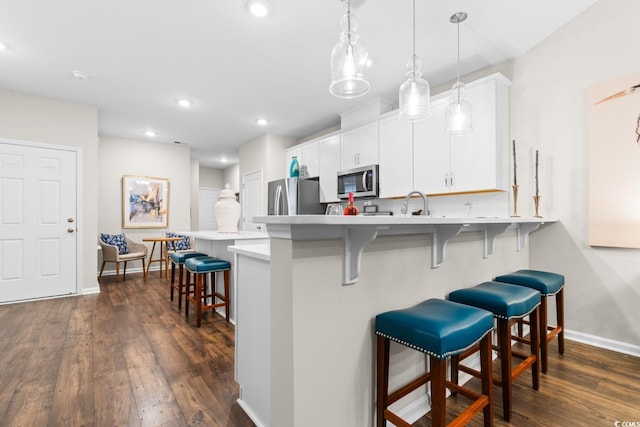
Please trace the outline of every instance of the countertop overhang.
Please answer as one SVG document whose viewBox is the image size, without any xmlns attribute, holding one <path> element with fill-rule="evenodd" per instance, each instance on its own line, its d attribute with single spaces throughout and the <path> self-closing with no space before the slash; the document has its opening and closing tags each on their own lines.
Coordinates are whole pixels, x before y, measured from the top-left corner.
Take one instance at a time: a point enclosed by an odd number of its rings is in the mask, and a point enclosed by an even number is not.
<svg viewBox="0 0 640 427">
<path fill-rule="evenodd" d="M 448 217 L 407 216 L 346 216 L 300 215 L 296 216 L 266 216 L 254 217 L 252 221 L 266 224 L 268 237 L 295 240 L 315 240 L 344 238 L 344 284 L 352 284 L 357 282 L 360 269 L 360 259 L 365 246 L 380 235 L 423 234 L 432 234 L 431 268 L 438 268 L 444 260 L 446 243 L 451 238 L 463 231 L 480 231 L 483 235 L 483 257 L 487 257 L 493 253 L 495 237 L 503 233 L 510 228 L 517 228 L 517 250 L 521 250 L 526 246 L 529 234 L 544 224 L 558 222 L 558 218 L 518 217 L 489 217 L 485 218 L 473 217 L 458 218 Z"/>
</svg>

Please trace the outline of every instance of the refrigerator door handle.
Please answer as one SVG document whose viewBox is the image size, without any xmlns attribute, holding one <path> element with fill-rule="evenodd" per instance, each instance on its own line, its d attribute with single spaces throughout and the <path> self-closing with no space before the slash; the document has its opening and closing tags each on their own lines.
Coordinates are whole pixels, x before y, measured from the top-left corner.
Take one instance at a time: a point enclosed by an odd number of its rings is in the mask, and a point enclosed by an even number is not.
<svg viewBox="0 0 640 427">
<path fill-rule="evenodd" d="M 283 186 L 279 185 L 276 187 L 275 194 L 275 215 L 282 215 L 280 211 L 280 207 L 282 203 L 282 187 Z"/>
</svg>

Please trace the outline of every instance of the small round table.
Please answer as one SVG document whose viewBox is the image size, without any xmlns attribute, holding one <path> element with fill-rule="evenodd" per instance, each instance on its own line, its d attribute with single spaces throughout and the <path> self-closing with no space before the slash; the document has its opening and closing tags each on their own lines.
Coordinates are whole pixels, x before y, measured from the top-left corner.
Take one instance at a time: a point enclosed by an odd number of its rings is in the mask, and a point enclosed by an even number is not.
<svg viewBox="0 0 640 427">
<path fill-rule="evenodd" d="M 165 276 L 168 280 L 169 276 L 169 258 L 168 243 L 183 240 L 183 237 L 150 237 L 146 238 L 142 238 L 143 242 L 153 242 L 152 250 L 151 250 L 147 267 L 146 276 L 148 274 L 150 267 L 153 262 L 160 262 L 160 273 L 162 276 L 163 262 L 165 269 Z M 160 258 L 156 259 L 153 259 L 153 256 L 157 243 L 160 243 Z"/>
</svg>

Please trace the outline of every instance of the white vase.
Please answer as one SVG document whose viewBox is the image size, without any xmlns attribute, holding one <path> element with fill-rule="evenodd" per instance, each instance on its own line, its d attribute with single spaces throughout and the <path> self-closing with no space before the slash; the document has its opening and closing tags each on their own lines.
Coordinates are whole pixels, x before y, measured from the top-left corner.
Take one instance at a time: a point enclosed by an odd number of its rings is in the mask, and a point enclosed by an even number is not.
<svg viewBox="0 0 640 427">
<path fill-rule="evenodd" d="M 235 193 L 230 189 L 230 185 L 227 183 L 224 190 L 220 192 L 218 200 L 215 205 L 214 210 L 216 219 L 218 226 L 218 232 L 223 233 L 237 233 L 241 210 L 240 204 L 237 202 Z"/>
</svg>

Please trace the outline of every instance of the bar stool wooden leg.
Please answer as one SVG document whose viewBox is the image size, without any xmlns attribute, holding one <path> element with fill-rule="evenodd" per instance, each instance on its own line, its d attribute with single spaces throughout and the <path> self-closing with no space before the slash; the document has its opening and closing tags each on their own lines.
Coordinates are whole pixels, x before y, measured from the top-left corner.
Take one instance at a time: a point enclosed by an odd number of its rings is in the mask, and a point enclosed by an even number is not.
<svg viewBox="0 0 640 427">
<path fill-rule="evenodd" d="M 206 274 L 197 274 L 196 277 L 195 301 L 196 303 L 196 323 L 197 327 L 201 326 L 202 303 L 203 287 L 203 281 L 205 281 L 204 286 L 206 286 L 206 282 L 205 280 Z"/>
<path fill-rule="evenodd" d="M 560 328 L 558 335 L 558 349 L 560 354 L 564 354 L 564 287 L 556 295 L 556 313 L 557 327 Z"/>
<path fill-rule="evenodd" d="M 491 334 L 487 334 L 480 342 L 480 346 L 482 393 L 483 395 L 488 396 L 489 404 L 483 408 L 483 415 L 484 427 L 493 427 L 493 404 L 492 406 L 493 399 L 492 360 L 492 349 Z"/>
<path fill-rule="evenodd" d="M 431 389 L 431 412 L 432 426 L 446 426 L 446 363 L 447 363 L 446 359 L 439 359 L 430 355 Z"/>
<path fill-rule="evenodd" d="M 548 314 L 547 309 L 547 296 L 542 294 L 541 299 L 541 303 L 539 317 L 539 329 L 540 342 L 541 364 L 542 372 L 546 374 L 547 372 L 548 339 L 546 339 L 547 335 L 547 325 L 548 323 L 547 318 Z M 532 329 L 535 325 L 530 325 Z"/>
<path fill-rule="evenodd" d="M 501 359 L 501 382 L 503 402 L 503 418 L 509 423 L 511 414 L 512 388 L 511 389 L 512 377 L 512 354 L 510 340 L 511 342 L 511 334 L 508 320 L 504 319 L 498 319 L 497 324 L 498 334 L 499 356 Z"/>
<path fill-rule="evenodd" d="M 388 404 L 388 387 L 389 363 L 390 341 L 381 336 L 377 335 L 377 399 L 377 427 L 382 427 L 386 426 L 386 420 L 384 416 L 384 411 Z"/>
</svg>

